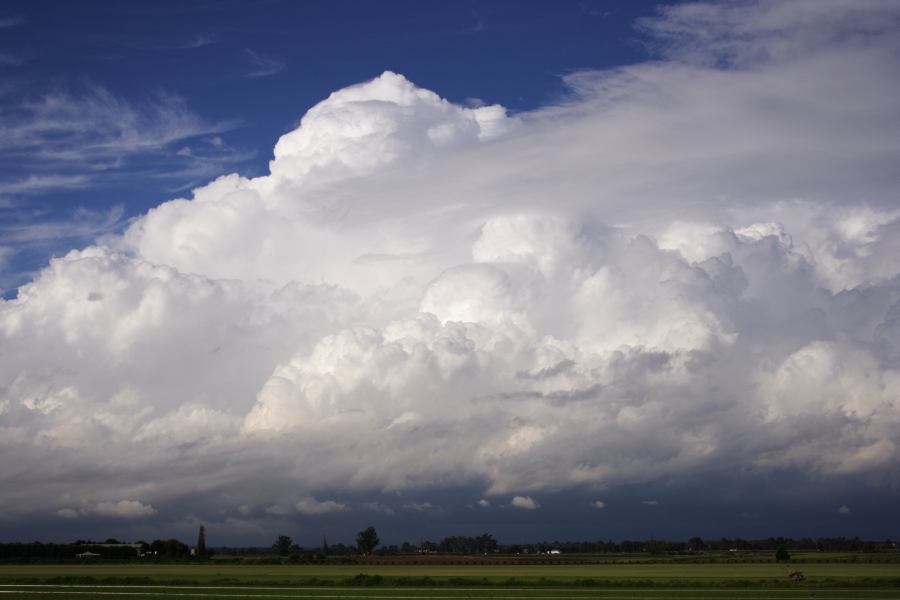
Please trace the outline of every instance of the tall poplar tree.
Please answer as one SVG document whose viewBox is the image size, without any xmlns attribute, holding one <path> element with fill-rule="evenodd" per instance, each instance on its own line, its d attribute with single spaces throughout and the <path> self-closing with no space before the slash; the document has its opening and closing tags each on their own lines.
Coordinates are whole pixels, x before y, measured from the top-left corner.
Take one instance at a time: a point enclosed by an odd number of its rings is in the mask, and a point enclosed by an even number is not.
<svg viewBox="0 0 900 600">
<path fill-rule="evenodd" d="M 205 527 L 201 525 L 199 528 L 199 532 L 197 544 L 196 549 L 196 555 L 199 557 L 206 557 L 207 554 L 205 538 Z"/>
</svg>

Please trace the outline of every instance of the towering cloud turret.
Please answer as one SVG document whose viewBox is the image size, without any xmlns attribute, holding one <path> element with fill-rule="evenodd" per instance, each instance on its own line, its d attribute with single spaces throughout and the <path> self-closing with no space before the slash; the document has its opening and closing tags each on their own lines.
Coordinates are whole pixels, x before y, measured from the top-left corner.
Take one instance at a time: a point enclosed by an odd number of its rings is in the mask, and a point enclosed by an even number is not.
<svg viewBox="0 0 900 600">
<path fill-rule="evenodd" d="M 510 117 L 501 106 L 460 107 L 392 72 L 336 92 L 313 108 L 276 144 L 269 174 L 253 179 L 230 174 L 149 211 L 121 234 L 54 260 L 11 300 L 0 303 L 0 515 L 172 520 L 200 492 L 205 517 L 247 525 L 270 517 L 403 508 L 358 502 L 358 494 L 453 489 L 491 505 L 552 510 L 539 494 L 745 470 L 760 474 L 795 468 L 830 483 L 845 477 L 896 482 L 900 434 L 900 215 L 894 206 L 900 177 L 900 81 L 896 76 L 896 38 L 897 4 L 793 2 L 675 7 L 643 25 L 667 48 L 667 60 L 567 78 L 572 93 L 560 105 Z"/>
</svg>

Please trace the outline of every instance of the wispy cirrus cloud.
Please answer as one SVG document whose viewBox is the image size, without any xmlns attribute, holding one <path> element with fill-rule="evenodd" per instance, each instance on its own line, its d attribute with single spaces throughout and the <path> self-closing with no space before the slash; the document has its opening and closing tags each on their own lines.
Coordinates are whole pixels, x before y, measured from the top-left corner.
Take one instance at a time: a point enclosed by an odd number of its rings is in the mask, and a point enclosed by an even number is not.
<svg viewBox="0 0 900 600">
<path fill-rule="evenodd" d="M 159 93 L 141 105 L 135 105 L 115 95 L 102 86 L 88 86 L 79 93 L 56 91 L 26 99 L 13 112 L 11 124 L 3 127 L 0 151 L 13 154 L 37 151 L 46 159 L 71 160 L 78 159 L 88 162 L 147 151 L 161 150 L 174 142 L 206 134 L 221 133 L 235 127 L 235 122 L 208 122 L 188 108 L 184 99 L 175 94 Z"/>
<path fill-rule="evenodd" d="M 120 204 L 107 210 L 95 211 L 80 207 L 68 214 L 55 220 L 42 219 L 38 220 L 23 218 L 19 220 L 7 217 L 0 227 L 0 235 L 7 243 L 22 244 L 38 243 L 52 240 L 67 240 L 71 242 L 75 240 L 90 240 L 104 234 L 113 232 L 124 222 L 124 209 Z"/>
<path fill-rule="evenodd" d="M 285 61 L 245 47 L 245 54 L 248 65 L 247 70 L 243 73 L 243 77 L 250 78 L 259 78 L 274 75 L 282 71 L 286 65 Z"/>
<path fill-rule="evenodd" d="M 24 63 L 24 59 L 18 56 L 12 54 L 6 53 L 0 53 L 0 66 L 4 66 L 15 67 L 20 66 Z"/>
<path fill-rule="evenodd" d="M 24 25 L 26 21 L 24 16 L 19 15 L 15 16 L 7 17 L 0 18 L 0 29 L 4 28 L 8 28 L 17 27 Z"/>
<path fill-rule="evenodd" d="M 13 248 L 6 246 L 0 246 L 0 271 L 5 269 L 10 258 L 14 252 Z"/>
<path fill-rule="evenodd" d="M 201 162 L 208 165 L 202 174 L 209 174 L 216 166 L 241 160 L 244 156 L 223 143 L 208 143 L 204 152 L 185 157 L 177 152 L 188 142 L 205 138 L 221 140 L 219 135 L 237 126 L 235 121 L 210 122 L 191 110 L 179 95 L 162 92 L 139 104 L 133 103 L 98 85 L 84 85 L 75 90 L 57 89 L 33 95 L 7 96 L 1 109 L 4 118 L 0 126 L 0 157 L 8 167 L 0 172 L 0 193 L 31 193 L 66 187 L 82 187 L 105 176 L 136 168 L 131 162 L 141 157 L 140 170 L 170 174 L 186 167 L 196 170 Z"/>
<path fill-rule="evenodd" d="M 0 194 L 20 194 L 39 193 L 50 189 L 82 187 L 88 183 L 89 177 L 85 175 L 31 175 L 27 177 L 19 180 L 0 182 Z"/>
<path fill-rule="evenodd" d="M 181 48 L 186 49 L 195 49 L 217 43 L 219 40 L 217 36 L 202 34 L 198 34 L 184 44 Z"/>
<path fill-rule="evenodd" d="M 161 171 L 155 174 L 155 178 L 173 180 L 179 182 L 175 187 L 169 188 L 169 191 L 180 191 L 204 183 L 204 179 L 218 175 L 231 165 L 239 164 L 251 159 L 256 156 L 256 151 L 238 149 L 228 144 L 219 136 L 209 136 L 194 140 L 178 149 L 175 153 L 181 160 L 180 168 L 170 171 Z"/>
<path fill-rule="evenodd" d="M 181 41 L 169 43 L 166 47 L 167 49 L 174 50 L 190 50 L 205 47 L 219 42 L 221 38 L 213 34 L 199 33 L 190 37 L 181 39 Z"/>
</svg>

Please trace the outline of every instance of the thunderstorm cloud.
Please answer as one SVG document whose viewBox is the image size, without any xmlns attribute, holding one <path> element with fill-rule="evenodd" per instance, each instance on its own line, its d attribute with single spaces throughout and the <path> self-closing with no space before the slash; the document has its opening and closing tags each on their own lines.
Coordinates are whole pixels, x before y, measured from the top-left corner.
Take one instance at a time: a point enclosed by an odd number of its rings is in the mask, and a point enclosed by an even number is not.
<svg viewBox="0 0 900 600">
<path fill-rule="evenodd" d="M 459 106 L 391 71 L 334 93 L 306 112 L 297 128 L 278 139 L 266 176 L 227 175 L 150 210 L 118 234 L 54 259 L 10 300 L 0 302 L 0 512 L 3 519 L 215 520 L 254 535 L 265 520 L 350 513 L 441 512 L 453 499 L 429 497 L 429 490 L 466 489 L 458 506 L 549 508 L 541 493 L 590 488 L 593 515 L 617 486 L 724 471 L 764 473 L 798 469 L 822 481 L 849 475 L 896 484 L 900 470 L 900 168 L 899 5 L 887 1 L 677 5 L 639 24 L 662 58 L 609 71 L 566 75 L 567 95 L 552 105 L 514 116 L 498 105 Z"/>
</svg>

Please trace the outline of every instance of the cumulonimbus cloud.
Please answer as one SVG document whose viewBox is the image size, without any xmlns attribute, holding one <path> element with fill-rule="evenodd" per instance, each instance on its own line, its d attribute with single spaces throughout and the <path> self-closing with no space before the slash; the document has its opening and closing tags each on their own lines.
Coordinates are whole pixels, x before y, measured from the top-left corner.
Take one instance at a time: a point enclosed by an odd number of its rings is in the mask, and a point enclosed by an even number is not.
<svg viewBox="0 0 900 600">
<path fill-rule="evenodd" d="M 900 213 L 894 208 L 900 155 L 896 27 L 900 7 L 879 2 L 762 4 L 690 5 L 666 9 L 645 26 L 667 50 L 667 60 L 568 76 L 571 93 L 562 103 L 512 117 L 499 105 L 466 109 L 391 72 L 335 93 L 307 112 L 299 127 L 278 140 L 268 175 L 253 179 L 230 174 L 151 210 L 120 235 L 55 259 L 0 310 L 0 428 L 2 509 L 9 515 L 65 511 L 74 488 L 87 503 L 102 485 L 104 497 L 139 497 L 162 516 L 201 489 L 209 510 L 230 519 L 266 518 L 268 508 L 316 515 L 364 506 L 343 501 L 342 494 L 427 489 L 452 482 L 481 489 L 476 495 L 515 495 L 514 506 L 536 508 L 531 492 L 636 482 L 719 469 L 800 467 L 825 477 L 851 473 L 897 478 L 900 421 Z"/>
</svg>

